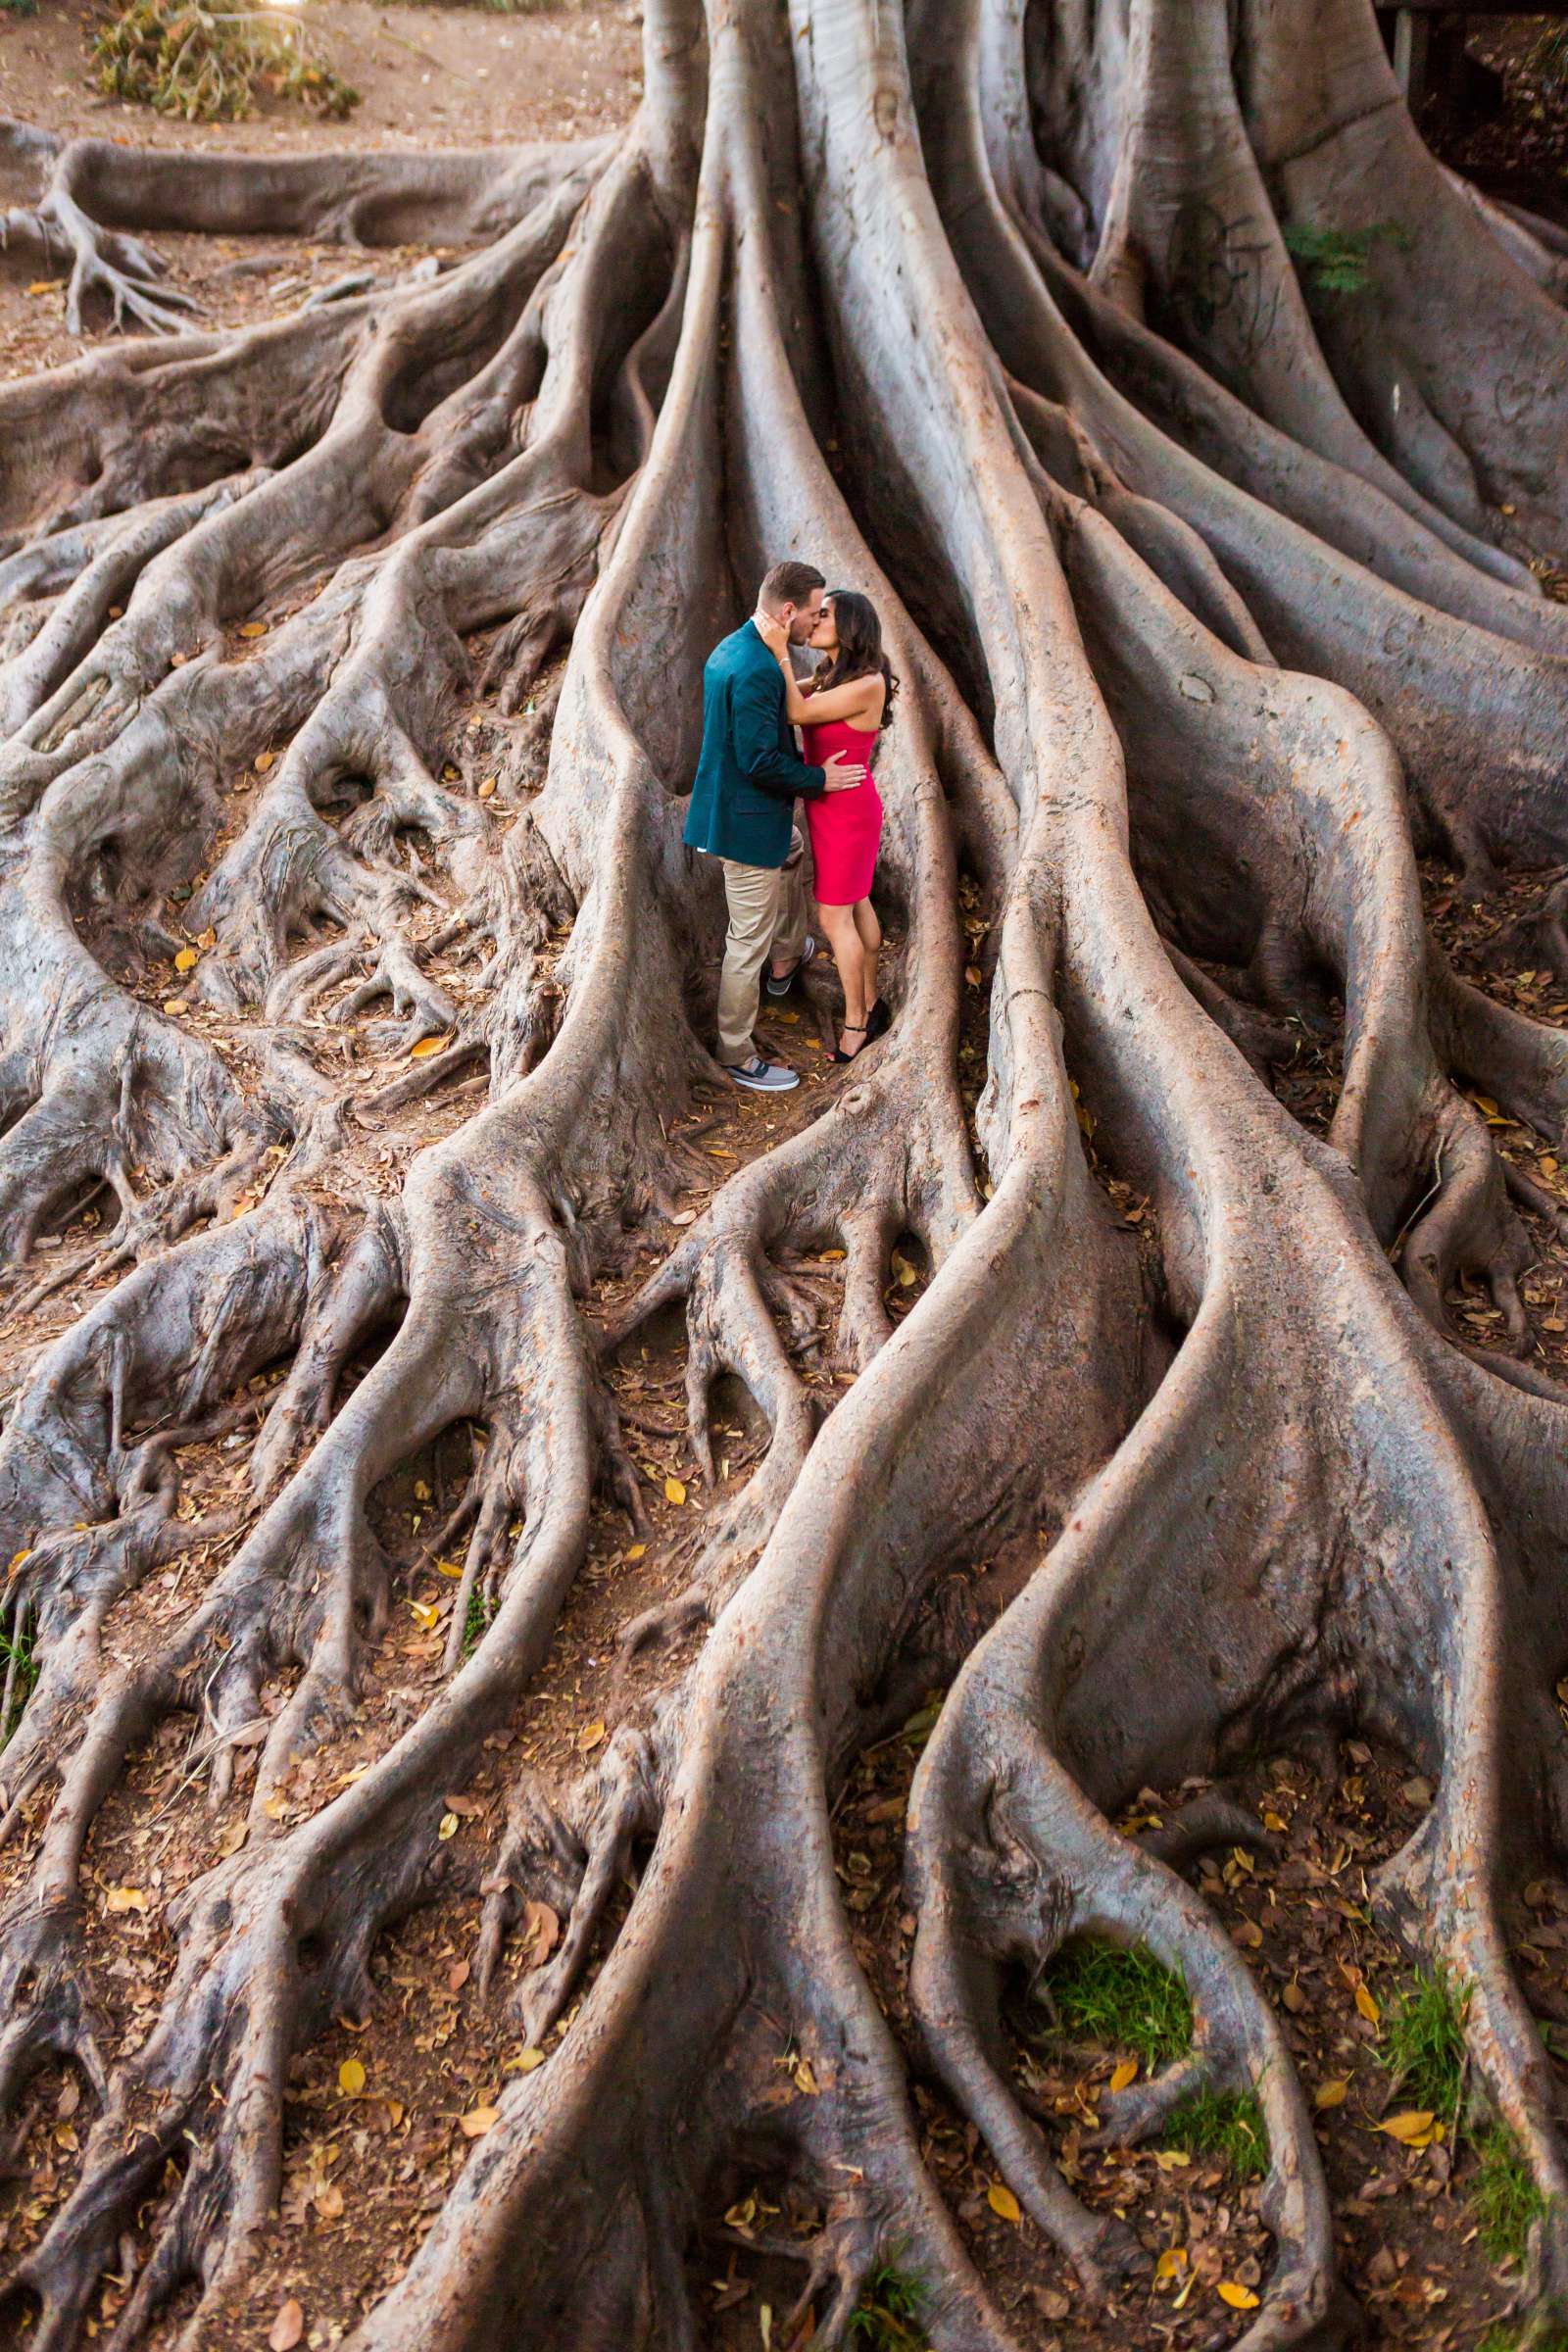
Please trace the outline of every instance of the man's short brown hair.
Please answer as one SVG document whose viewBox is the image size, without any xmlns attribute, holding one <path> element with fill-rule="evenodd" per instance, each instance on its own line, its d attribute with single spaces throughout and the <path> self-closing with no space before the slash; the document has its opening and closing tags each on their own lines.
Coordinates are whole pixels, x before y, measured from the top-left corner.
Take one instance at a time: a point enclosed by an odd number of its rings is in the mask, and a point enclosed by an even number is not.
<svg viewBox="0 0 1568 2352">
<path fill-rule="evenodd" d="M 825 576 L 812 565 L 799 561 L 788 560 L 775 564 L 766 573 L 760 592 L 760 602 L 770 611 L 786 605 L 804 606 L 815 590 L 826 588 Z"/>
</svg>

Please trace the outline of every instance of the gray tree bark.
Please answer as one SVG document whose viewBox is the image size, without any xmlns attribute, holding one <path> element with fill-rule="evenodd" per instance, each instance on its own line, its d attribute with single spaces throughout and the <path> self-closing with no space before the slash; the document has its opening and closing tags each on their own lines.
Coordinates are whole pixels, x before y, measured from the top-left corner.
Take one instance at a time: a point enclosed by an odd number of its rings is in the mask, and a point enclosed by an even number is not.
<svg viewBox="0 0 1568 2352">
<path fill-rule="evenodd" d="M 430 1792 L 460 1786 L 545 1658 L 605 1483 L 636 1507 L 605 1362 L 662 1309 L 685 1309 L 692 1443 L 710 1470 L 710 1394 L 738 1377 L 768 1424 L 770 1446 L 740 1498 L 708 1514 L 690 1591 L 627 1647 L 665 1656 L 678 1628 L 705 1635 L 691 1664 L 655 1675 L 562 1810 L 522 1779 L 488 1871 L 480 1973 L 494 1979 L 523 1890 L 564 1913 L 559 1950 L 523 1983 L 534 2042 L 580 2002 L 549 2059 L 509 2088 L 411 2268 L 357 2338 L 358 2352 L 696 2342 L 684 2257 L 715 2188 L 745 2160 L 814 2204 L 815 2342 L 841 2341 L 867 2271 L 897 2241 L 928 2285 L 931 2342 L 996 2352 L 1012 2341 L 921 2161 L 901 2058 L 853 1953 L 828 1838 L 834 1789 L 915 1660 L 949 1689 L 916 1779 L 908 1829 L 911 1995 L 932 2065 L 1027 2210 L 1106 2296 L 1139 2259 L 1134 2232 L 1090 2215 L 1019 2101 L 1003 2051 L 1003 1997 L 1066 1937 L 1145 1942 L 1189 1985 L 1197 2059 L 1120 2095 L 1109 2120 L 1155 2132 L 1194 2080 L 1253 2088 L 1270 2147 L 1265 2212 L 1276 2240 L 1247 2352 L 1342 2344 L 1352 2317 L 1302 2089 L 1269 2006 L 1220 1925 L 1172 1862 L 1112 1831 L 1145 1783 L 1221 1773 L 1254 1742 L 1330 1741 L 1351 1729 L 1388 1741 L 1438 1792 L 1376 1898 L 1409 1947 L 1469 1986 L 1473 2075 L 1545 2199 L 1529 2283 L 1542 2326 L 1568 2324 L 1568 2171 L 1536 2021 L 1512 1976 L 1498 1904 L 1514 1875 L 1568 1842 L 1568 1733 L 1552 1686 L 1568 1661 L 1563 1393 L 1528 1358 L 1525 1219 L 1558 1212 L 1497 1157 L 1474 1085 L 1549 1139 L 1568 1121 L 1568 1044 L 1448 969 L 1428 936 L 1417 849 L 1440 852 L 1478 895 L 1501 868 L 1568 860 L 1568 613 L 1539 595 L 1530 556 L 1563 544 L 1568 325 L 1529 225 L 1474 205 L 1420 147 L 1362 0 L 650 0 L 645 102 L 620 140 L 512 157 L 333 158 L 285 166 L 35 142 L 44 181 L 9 232 L 72 275 L 73 300 L 175 328 L 0 389 L 0 1231 L 15 1313 L 90 1269 L 31 1251 L 84 1189 L 109 1187 L 119 1218 L 91 1258 L 91 1308 L 42 1347 L 0 1427 L 1 1622 L 41 1667 L 0 1766 L 1 1835 L 31 1840 L 23 1889 L 0 1923 L 0 2107 L 20 2112 L 43 2063 L 74 2060 L 97 2101 L 79 2183 L 5 2288 L 40 2352 L 83 2341 L 93 2296 L 133 2246 L 138 2269 L 113 2341 L 197 2284 L 193 2347 L 275 2206 L 289 2062 L 330 2019 L 368 1998 L 368 1957 L 397 1915 L 455 1884 Z M 719 914 L 679 846 L 692 694 L 765 560 L 805 552 L 874 596 L 906 686 L 880 770 L 887 878 L 906 930 L 895 1020 L 829 1109 L 736 1173 L 608 1329 L 583 1309 L 594 1282 L 661 1235 L 685 1168 L 668 1115 L 715 1076 L 685 995 L 693 921 L 716 956 Z M 144 2045 L 117 2064 L 102 2051 L 80 1962 L 82 1848 L 130 1753 L 172 1715 L 194 1717 L 217 1804 L 260 1733 L 244 1843 L 188 1893 L 177 1964 Z M 295 1824 L 268 1810 L 290 1767 L 351 1723 L 389 1606 L 370 1494 L 401 1461 L 465 1420 L 485 1436 L 442 1539 L 496 1610 L 436 1699 L 353 1784 Z M 147 232 L 280 221 L 350 237 L 473 239 L 451 271 L 230 336 L 192 332 L 174 315 Z M 190 1530 L 179 1516 L 179 1448 L 213 1432 L 249 1433 L 248 1482 L 265 1508 L 188 1611 L 149 1636 L 126 1614 Z M 268 767 L 248 819 L 185 911 L 208 945 L 187 983 L 215 1007 L 255 1008 L 243 1068 L 114 975 L 173 944 L 156 909 L 200 866 L 237 764 Z M 568 644 L 560 697 L 541 696 L 510 783 L 544 787 L 499 842 L 491 816 L 441 779 L 476 639 L 511 713 Z M 820 1428 L 794 1348 L 783 1258 L 827 1244 L 844 1252 L 837 1356 L 856 1378 Z M 319 1010 L 387 1000 L 396 1034 L 444 1047 L 376 1097 L 319 1048 Z M 954 1560 L 1033 1547 L 1012 1604 L 931 1660 L 924 1605 Z M 1283 1015 L 1338 1028 L 1344 1082 L 1326 1137 L 1290 1117 L 1267 1077 Z M 973 1133 L 960 1092 L 961 894 L 978 894 L 990 939 L 986 1087 Z M 1353 300 L 1315 287 L 1298 232 L 1370 233 Z M 1516 1352 L 1479 1351 L 1449 1318 L 1461 1278 L 1488 1287 Z M 881 1299 L 895 1239 L 912 1232 L 933 1277 L 895 1332 Z M 385 1121 L 391 1192 L 341 1173 L 345 1123 Z M 478 1071 L 483 1099 L 442 1139 L 399 1125 Z M 427 967 L 435 903 L 478 982 L 459 1000 Z M 1143 1252 L 1109 1210 L 1107 1171 L 1150 1199 Z M 774 2063 L 783 2019 L 818 2085 L 781 2101 Z M 1553 908 L 1535 949 L 1568 975 Z M 624 1924 L 607 1898 L 644 1855 Z"/>
</svg>

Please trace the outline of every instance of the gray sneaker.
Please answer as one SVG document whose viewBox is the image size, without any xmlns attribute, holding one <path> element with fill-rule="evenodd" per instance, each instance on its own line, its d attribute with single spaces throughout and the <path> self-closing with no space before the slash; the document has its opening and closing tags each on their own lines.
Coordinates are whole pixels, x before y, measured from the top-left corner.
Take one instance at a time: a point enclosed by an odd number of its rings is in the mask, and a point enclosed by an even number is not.
<svg viewBox="0 0 1568 2352">
<path fill-rule="evenodd" d="M 799 1074 L 785 1065 L 769 1063 L 755 1054 L 749 1061 L 736 1065 L 721 1065 L 736 1085 L 755 1091 L 767 1092 L 781 1092 L 793 1090 L 800 1084 Z"/>
<path fill-rule="evenodd" d="M 812 935 L 808 934 L 805 939 L 801 956 L 785 975 L 775 975 L 769 968 L 765 980 L 766 993 L 777 1000 L 787 998 L 800 975 L 814 958 L 817 952 L 817 943 Z"/>
</svg>

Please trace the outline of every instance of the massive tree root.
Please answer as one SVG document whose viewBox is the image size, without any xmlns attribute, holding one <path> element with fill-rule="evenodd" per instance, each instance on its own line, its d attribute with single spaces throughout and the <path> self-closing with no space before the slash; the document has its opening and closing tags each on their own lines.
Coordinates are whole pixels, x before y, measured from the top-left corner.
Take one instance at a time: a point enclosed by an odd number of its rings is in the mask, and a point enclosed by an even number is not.
<svg viewBox="0 0 1568 2352">
<path fill-rule="evenodd" d="M 1375 1897 L 1406 1947 L 1464 1986 L 1471 2078 L 1537 2182 L 1529 2315 L 1568 2325 L 1568 2175 L 1551 2066 L 1510 1965 L 1501 1912 L 1514 1879 L 1568 1844 L 1565 1412 L 1521 1284 L 1558 1200 L 1494 1147 L 1503 1112 L 1559 1146 L 1568 1120 L 1564 1037 L 1456 977 L 1427 930 L 1416 853 L 1447 856 L 1469 888 L 1568 856 L 1568 623 L 1527 567 L 1560 541 L 1568 328 L 1531 227 L 1469 202 L 1418 144 L 1383 64 L 1370 7 L 938 5 L 656 0 L 643 108 L 620 141 L 553 153 L 237 166 L 36 143 L 46 184 L 7 228 L 146 325 L 176 324 L 146 236 L 164 225 L 475 243 L 456 268 L 242 333 L 128 344 L 1 392 L 0 1208 L 17 1358 L 0 1436 L 1 1631 L 37 1680 L 3 1695 L 0 2121 L 24 2133 L 41 2069 L 78 2067 L 93 2106 L 74 2179 L 2 2289 L 16 2339 L 63 2352 L 101 2309 L 117 2342 L 221 2340 L 281 2190 L 289 2069 L 335 2020 L 369 2010 L 378 1940 L 416 1906 L 478 1897 L 477 1979 L 528 2052 L 410 2267 L 363 2322 L 363 2349 L 700 2341 L 688 2256 L 732 2198 L 764 2197 L 819 2343 L 842 2342 L 868 2276 L 897 2250 L 941 2348 L 1016 2340 L 922 2156 L 901 2050 L 857 1958 L 833 1860 L 831 1802 L 853 1761 L 927 1690 L 944 1692 L 908 1812 L 909 2001 L 929 2071 L 1042 2234 L 1114 2311 L 1141 2290 L 1148 2239 L 1077 2197 L 1011 2067 L 1011 1996 L 1070 1937 L 1148 1945 L 1192 1994 L 1192 2056 L 1104 2103 L 1110 2132 L 1143 2138 L 1199 2083 L 1260 2099 L 1274 2264 L 1241 2336 L 1251 2352 L 1350 2340 L 1310 2112 L 1276 2014 L 1185 1867 L 1239 1818 L 1222 1800 L 1143 1847 L 1111 1826 L 1141 1788 L 1223 1777 L 1246 1751 L 1375 1736 L 1437 1789 Z M 895 1025 L 800 1125 L 749 1127 L 745 1161 L 717 1185 L 695 1138 L 723 1086 L 704 1047 L 718 893 L 678 841 L 702 654 L 786 549 L 875 596 L 906 689 L 880 763 Z M 608 1508 L 647 1518 L 626 1363 L 677 1327 L 700 1510 L 653 1602 L 621 1613 L 611 1711 L 568 1775 L 521 1762 L 483 1860 L 449 1807 L 511 1742 Z M 170 1979 L 143 2039 L 117 2034 L 92 1977 L 91 1853 L 125 1775 L 179 1722 L 220 1846 L 168 1908 Z M 394 1613 L 435 1562 L 453 1587 L 413 1718 L 379 1709 Z M 1337 1066 L 1329 1114 L 1293 1116 L 1280 1062 L 1307 1035 Z M 384 1504 L 393 1480 L 434 1463 L 438 1491 L 412 1555 Z M 1311 273 L 1312 234 L 1355 239 L 1368 283 L 1336 298 Z M 716 1433 L 738 1393 L 757 1444 L 737 1481 Z M 217 1508 L 188 1491 L 211 1446 L 228 1463 Z M 519 1972 L 542 1904 L 563 1932 Z"/>
</svg>

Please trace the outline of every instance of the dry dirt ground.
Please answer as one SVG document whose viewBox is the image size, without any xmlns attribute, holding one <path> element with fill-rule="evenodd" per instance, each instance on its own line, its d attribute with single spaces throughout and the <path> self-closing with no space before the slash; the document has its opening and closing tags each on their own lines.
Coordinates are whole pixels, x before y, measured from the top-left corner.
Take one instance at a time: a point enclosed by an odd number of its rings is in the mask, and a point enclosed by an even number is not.
<svg viewBox="0 0 1568 2352">
<path fill-rule="evenodd" d="M 628 1344 L 612 1375 L 645 1486 L 642 1528 L 605 1507 L 550 1661 L 471 1783 L 444 1792 L 459 1891 L 384 1937 L 371 1963 L 372 2001 L 297 2061 L 290 2088 L 282 2207 L 247 2288 L 208 2331 L 215 2352 L 265 2346 L 286 2302 L 300 2302 L 309 2346 L 334 2344 L 404 2267 L 514 2070 L 539 2063 L 507 2014 L 507 1990 L 553 1946 L 561 1923 L 540 1903 L 505 1960 L 500 1996 L 481 2003 L 471 1972 L 481 1883 L 502 1825 L 502 1791 L 522 1759 L 558 1787 L 604 1742 L 639 1691 L 671 1670 L 668 1649 L 622 1655 L 624 1630 L 679 1592 L 703 1516 L 746 1479 L 762 1436 L 738 1398 L 721 1430 L 713 1486 L 700 1478 L 685 1438 L 683 1330 L 673 1321 Z M 1369 1919 L 1368 1876 L 1429 1799 L 1404 1760 L 1348 1741 L 1337 1756 L 1237 1758 L 1224 1786 L 1257 1816 L 1260 1845 L 1217 1854 L 1194 1870 L 1279 2005 L 1317 2110 L 1348 2277 L 1367 2316 L 1368 2342 L 1440 2352 L 1504 2352 L 1519 2271 L 1487 2249 L 1476 2195 L 1482 2159 L 1459 2105 L 1402 2139 L 1385 2127 L 1419 2106 L 1389 2061 L 1408 1968 Z M 1018 2082 L 1087 2200 L 1125 2211 L 1147 2243 L 1152 2273 L 1110 2315 L 1088 2312 L 1069 2274 L 1001 2190 L 987 2151 L 923 2076 L 907 2023 L 902 1850 L 907 1786 L 931 1718 L 924 1708 L 857 1765 L 836 1808 L 840 1875 L 869 1978 L 910 2055 L 930 2160 L 1022 2340 L 1042 2352 L 1192 2352 L 1236 2338 L 1271 2251 L 1255 2185 L 1223 2154 L 1169 2143 L 1138 2152 L 1095 2147 L 1096 2099 L 1114 2069 L 1138 2058 L 1125 2036 L 1062 2034 L 1039 1988 L 1019 1987 L 1014 2057 Z M 214 147 L 467 143 L 604 128 L 628 113 L 637 92 L 636 11 L 618 3 L 520 15 L 321 0 L 322 38 L 365 103 L 344 125 L 270 107 L 247 124 L 191 127 L 95 101 L 86 79 L 84 21 L 65 9 L 0 22 L 0 111 L 115 137 Z M 90 1837 L 91 1974 L 111 2056 L 136 2045 L 168 1981 L 179 1891 L 242 1838 L 254 1755 L 219 1810 L 207 1807 L 199 1746 L 172 1720 L 141 1755 Z M 456 1587 L 439 1530 L 467 1474 L 467 1433 L 456 1430 L 376 1495 L 377 1531 L 402 1571 L 362 1714 L 275 1801 L 301 1819 L 380 1752 L 438 1689 Z M 810 2230 L 809 2214 L 771 2214 L 758 2182 L 719 2184 L 691 2267 L 714 2351 L 809 2342 L 811 2314 L 786 2328 L 800 2277 L 757 2241 Z M 818 1112 L 846 1078 L 829 1060 L 835 988 L 819 967 L 807 996 L 768 1012 L 760 1037 L 803 1068 L 806 1083 L 783 1103 L 717 1094 L 682 1125 L 693 1174 L 679 1225 L 744 1161 Z M 412 1093 L 420 1069 L 366 1015 L 318 1024 L 353 1078 L 361 1168 L 390 1193 L 417 1148 L 463 1121 L 485 1081 L 470 1065 Z M 136 1592 L 114 1636 L 122 1653 L 185 1607 L 240 1542 L 251 1518 L 244 1425 L 181 1455 L 182 1516 L 203 1525 L 192 1552 Z M 212 321 L 233 322 L 285 309 L 346 269 L 343 250 L 266 239 L 211 242 L 159 240 Z M 74 2181 L 90 2095 L 73 2071 L 46 2075 L 0 2191 L 0 2262 L 32 2243 Z M 450 787 L 473 793 L 500 836 L 525 808 L 541 776 L 548 679 L 529 710 L 508 720 L 477 691 L 449 747 Z M 1568 1018 L 1568 988 L 1494 940 L 1553 879 L 1522 878 L 1504 904 L 1475 907 L 1436 869 L 1427 876 L 1432 917 L 1456 963 L 1506 1000 Z M 48 1242 L 56 1271 L 0 1329 L 0 1402 L 35 1353 L 112 1276 L 93 1254 L 104 1203 L 86 1199 Z M 1544 2016 L 1568 2018 L 1568 1886 L 1521 1887 L 1513 1923 L 1522 1969 Z M 206 1010 L 152 939 L 116 977 L 201 1029 L 242 1077 L 255 1052 L 249 1017 Z M 58 286 L 34 294 L 0 270 L 0 370 L 17 373 L 73 356 Z M 792 1267 L 795 1352 L 826 1413 L 840 1386 L 827 1358 L 836 1284 L 831 1251 Z M 1541 1260 L 1526 1286 L 1537 1359 L 1568 1378 L 1568 1230 L 1535 1221 Z M 1304 1031 L 1280 1093 L 1308 1123 L 1326 1124 L 1338 1064 L 1335 1036 Z M 917 2282 L 892 2278 L 856 2331 L 857 2352 L 903 2352 L 921 2343 Z M 939 1603 L 989 1621 L 1034 1555 L 956 1563 Z M 1547 1143 L 1498 1120 L 1500 1146 L 1568 1207 L 1568 1180 Z M 969 1093 L 983 1076 L 986 930 L 971 907 Z M 204 874 L 243 825 L 259 776 L 235 767 Z M 481 984 L 458 938 L 428 967 L 459 1001 Z M 897 1259 L 888 1303 L 897 1317 L 920 1296 L 924 1267 L 907 1250 Z M 1479 1346 L 1495 1344 L 1495 1310 L 1482 1298 L 1453 1301 Z M 32 1857 L 36 1823 L 0 1856 L 0 1901 Z M 809 2069 L 780 2040 L 780 2095 L 811 2096 Z M 1143 1790 L 1124 1827 L 1145 1828 L 1188 1790 Z M 110 2277 L 86 2337 L 105 2334 L 127 2285 Z M 592 1302 L 607 1321 L 640 1270 L 632 1268 Z M 163 936 L 181 936 L 184 890 L 162 910 Z M 1113 1183 L 1115 1206 L 1136 1229 L 1145 1204 Z M 176 2305 L 154 2339 L 167 2348 L 182 2316 Z M 384 273 L 418 257 L 368 257 Z"/>
</svg>

